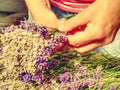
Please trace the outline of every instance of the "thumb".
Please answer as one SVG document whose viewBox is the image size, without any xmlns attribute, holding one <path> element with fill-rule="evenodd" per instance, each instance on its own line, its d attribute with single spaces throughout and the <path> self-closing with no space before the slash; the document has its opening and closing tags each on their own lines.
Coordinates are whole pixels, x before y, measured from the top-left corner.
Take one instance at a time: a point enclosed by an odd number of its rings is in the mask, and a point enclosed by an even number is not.
<svg viewBox="0 0 120 90">
<path fill-rule="evenodd" d="M 81 12 L 80 13 L 73 17 L 69 19 L 64 21 L 65 22 L 61 24 L 58 28 L 59 32 L 60 31 L 66 32 L 71 31 L 77 28 L 78 27 L 82 26 L 86 24 L 88 20 L 87 17 L 87 15 Z"/>
</svg>

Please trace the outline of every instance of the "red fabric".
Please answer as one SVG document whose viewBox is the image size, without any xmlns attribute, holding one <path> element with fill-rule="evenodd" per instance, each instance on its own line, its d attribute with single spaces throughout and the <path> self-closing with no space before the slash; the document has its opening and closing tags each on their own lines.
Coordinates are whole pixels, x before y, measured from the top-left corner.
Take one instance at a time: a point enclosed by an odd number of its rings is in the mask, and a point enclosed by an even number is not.
<svg viewBox="0 0 120 90">
<path fill-rule="evenodd" d="M 78 11 L 82 10 L 88 6 L 96 0 L 50 0 L 50 3 L 56 7 L 63 10 L 70 12 L 80 12 Z"/>
</svg>

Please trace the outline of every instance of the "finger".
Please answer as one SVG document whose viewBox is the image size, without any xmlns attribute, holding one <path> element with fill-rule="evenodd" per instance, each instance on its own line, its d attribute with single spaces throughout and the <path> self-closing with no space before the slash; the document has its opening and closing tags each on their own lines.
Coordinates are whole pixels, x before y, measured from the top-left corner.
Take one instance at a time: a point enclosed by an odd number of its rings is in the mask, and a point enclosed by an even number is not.
<svg viewBox="0 0 120 90">
<path fill-rule="evenodd" d="M 67 43 L 61 43 L 56 47 L 55 47 L 51 54 L 52 55 L 53 55 L 57 52 L 59 52 L 71 49 L 70 45 Z"/>
<path fill-rule="evenodd" d="M 73 30 L 75 28 L 86 24 L 88 20 L 88 18 L 87 14 L 83 13 L 85 12 L 80 12 L 79 14 L 67 20 L 61 25 L 58 27 L 58 30 L 66 32 Z"/>
<path fill-rule="evenodd" d="M 101 46 L 103 46 L 111 43 L 114 39 L 117 32 L 116 30 L 113 30 L 113 33 L 108 36 L 105 37 L 105 38 L 94 41 L 90 42 L 90 43 L 79 46 L 74 48 L 76 50 L 81 53 L 85 53 L 93 50 Z M 96 35 L 97 37 L 97 34 Z"/>
<path fill-rule="evenodd" d="M 51 56 L 55 54 L 55 53 L 60 51 L 60 50 L 64 45 L 65 44 L 61 43 L 56 47 L 54 48 L 51 54 Z"/>
<path fill-rule="evenodd" d="M 95 41 L 105 38 L 103 36 L 105 35 L 101 35 L 101 30 L 99 30 L 99 28 L 94 26 L 94 27 L 93 29 L 93 25 L 89 25 L 85 30 L 81 32 L 77 32 L 77 33 L 73 35 L 69 35 L 67 36 L 68 38 L 69 44 L 75 47 L 80 46 L 85 44 L 90 43 L 94 41 Z"/>
<path fill-rule="evenodd" d="M 81 47 L 75 48 L 74 49 L 82 54 L 85 53 L 89 52 L 103 45 L 101 44 L 103 43 L 98 42 L 100 43 L 91 43 Z"/>
</svg>

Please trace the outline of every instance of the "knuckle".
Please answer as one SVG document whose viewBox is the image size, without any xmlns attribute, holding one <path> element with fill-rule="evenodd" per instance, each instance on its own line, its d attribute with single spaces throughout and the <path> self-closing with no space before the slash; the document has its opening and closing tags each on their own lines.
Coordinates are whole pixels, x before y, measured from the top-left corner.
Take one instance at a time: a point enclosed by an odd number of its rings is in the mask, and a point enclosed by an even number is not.
<svg viewBox="0 0 120 90">
<path fill-rule="evenodd" d="M 94 32 L 94 31 L 90 34 L 91 38 L 93 38 L 95 40 L 100 40 L 105 38 L 105 33 L 103 33 L 103 32 L 99 30 L 99 31 Z"/>
<path fill-rule="evenodd" d="M 90 36 L 90 38 L 92 38 L 93 40 L 101 40 L 101 39 L 104 39 L 106 36 L 105 36 L 105 32 L 104 32 L 105 30 L 102 29 L 102 27 L 100 25 L 96 25 L 97 26 L 93 25 L 93 24 L 89 25 L 90 26 L 90 29 L 93 28 L 92 30 L 89 30 L 87 31 L 89 36 Z M 94 28 L 93 28 L 94 27 Z"/>
<path fill-rule="evenodd" d="M 114 39 L 109 39 L 108 42 L 108 44 L 112 43 Z"/>
<path fill-rule="evenodd" d="M 106 38 L 104 37 L 106 36 L 102 33 L 97 33 L 95 36 L 96 39 L 99 40 Z"/>
<path fill-rule="evenodd" d="M 104 41 L 104 45 L 105 45 L 109 44 L 113 42 L 114 38 L 108 38 Z"/>
</svg>

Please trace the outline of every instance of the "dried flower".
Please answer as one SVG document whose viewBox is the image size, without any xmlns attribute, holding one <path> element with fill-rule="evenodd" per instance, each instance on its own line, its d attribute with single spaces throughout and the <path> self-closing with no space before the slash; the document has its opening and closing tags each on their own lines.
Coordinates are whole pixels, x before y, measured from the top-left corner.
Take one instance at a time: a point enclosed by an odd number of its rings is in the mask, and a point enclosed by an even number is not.
<svg viewBox="0 0 120 90">
<path fill-rule="evenodd" d="M 96 79 L 100 79 L 101 77 L 101 72 L 96 71 L 96 73 L 95 71 L 92 75 L 92 77 Z"/>
<path fill-rule="evenodd" d="M 33 76 L 33 80 L 37 82 L 39 83 L 37 84 L 43 84 L 45 82 L 45 78 L 44 74 L 40 71 L 37 71 Z"/>
<path fill-rule="evenodd" d="M 38 61 L 35 63 L 35 68 L 38 70 L 42 71 L 48 69 L 49 65 L 48 60 L 44 59 L 42 59 Z"/>
<path fill-rule="evenodd" d="M 80 66 L 79 69 L 79 73 L 84 74 L 86 74 L 87 70 L 86 67 L 82 66 Z"/>
<path fill-rule="evenodd" d="M 120 86 L 117 84 L 115 85 L 113 85 L 109 87 L 109 90 L 118 90 L 116 89 Z"/>
<path fill-rule="evenodd" d="M 92 80 L 88 80 L 87 82 L 89 87 L 92 88 L 96 87 L 96 82 Z"/>
<path fill-rule="evenodd" d="M 83 83 L 81 82 L 72 82 L 70 86 L 69 86 L 67 90 L 81 90 L 82 88 Z"/>
<path fill-rule="evenodd" d="M 70 72 L 66 72 L 62 74 L 59 74 L 58 78 L 60 82 L 64 82 L 65 83 L 69 82 L 71 78 L 70 77 Z"/>
<path fill-rule="evenodd" d="M 59 66 L 60 62 L 58 59 L 54 59 L 50 61 L 50 67 L 55 67 Z"/>
<path fill-rule="evenodd" d="M 103 84 L 99 84 L 98 86 L 98 90 L 99 88 L 100 90 L 104 88 L 105 85 Z"/>
<path fill-rule="evenodd" d="M 24 72 L 20 74 L 19 79 L 24 82 L 32 82 L 32 74 L 27 72 Z"/>
</svg>

